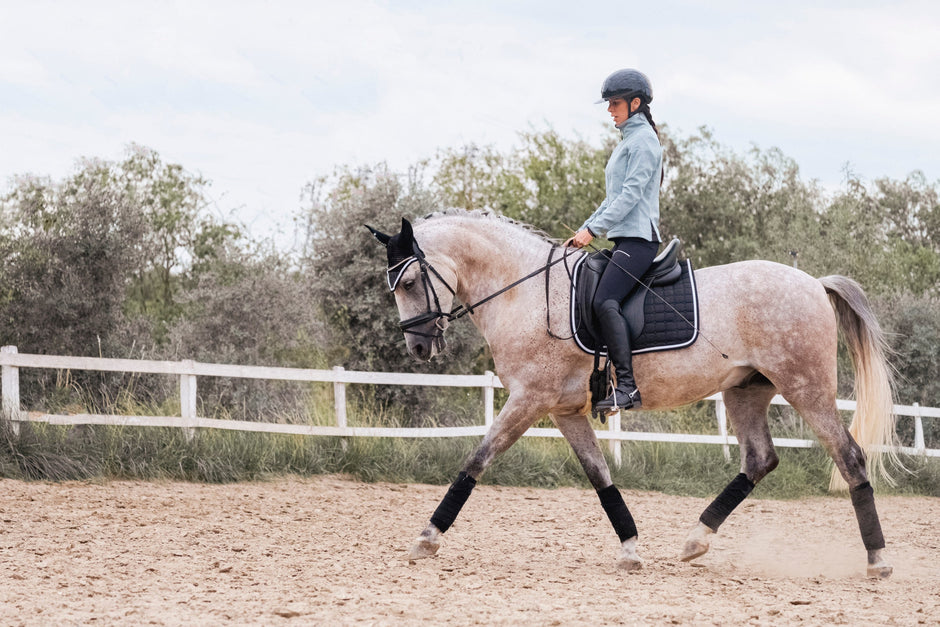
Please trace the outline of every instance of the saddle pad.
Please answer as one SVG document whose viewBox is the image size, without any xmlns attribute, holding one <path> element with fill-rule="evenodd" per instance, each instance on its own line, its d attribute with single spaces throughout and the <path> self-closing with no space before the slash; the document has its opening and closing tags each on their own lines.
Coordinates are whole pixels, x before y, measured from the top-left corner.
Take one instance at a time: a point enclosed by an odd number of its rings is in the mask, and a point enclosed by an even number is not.
<svg viewBox="0 0 940 627">
<path fill-rule="evenodd" d="M 697 340 L 699 325 L 699 311 L 694 274 L 690 259 L 680 262 L 682 270 L 680 278 L 674 283 L 650 288 L 640 285 L 623 305 L 621 311 L 630 330 L 633 354 L 671 350 L 690 346 Z M 600 334 L 581 321 L 578 305 L 576 301 L 577 283 L 582 263 L 588 256 L 583 256 L 574 267 L 570 300 L 571 306 L 570 317 L 573 339 L 583 351 L 594 355 Z M 601 345 L 601 355 L 606 355 L 606 346 Z M 636 299 L 642 299 L 642 316 L 640 304 Z"/>
</svg>

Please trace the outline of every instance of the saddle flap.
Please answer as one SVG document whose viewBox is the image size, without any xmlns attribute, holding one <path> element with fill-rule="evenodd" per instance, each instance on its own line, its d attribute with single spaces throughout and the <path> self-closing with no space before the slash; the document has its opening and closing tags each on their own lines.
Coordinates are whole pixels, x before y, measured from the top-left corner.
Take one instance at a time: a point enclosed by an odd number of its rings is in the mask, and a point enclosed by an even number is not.
<svg viewBox="0 0 940 627">
<path fill-rule="evenodd" d="M 611 250 L 602 250 L 587 255 L 576 271 L 575 283 L 576 291 L 575 301 L 577 305 L 577 320 L 573 322 L 578 326 L 594 327 L 594 318 L 592 302 L 601 277 L 611 258 Z"/>
<path fill-rule="evenodd" d="M 642 277 L 642 283 L 622 305 L 621 312 L 631 334 L 634 353 L 676 349 L 691 345 L 698 336 L 698 307 L 694 277 L 690 261 L 678 262 L 679 240 L 674 238 L 656 258 L 648 271 Z M 591 304 L 602 274 L 610 261 L 611 251 L 600 251 L 583 257 L 576 262 L 573 273 L 571 295 L 571 327 L 576 343 L 584 352 L 593 353 L 597 347 L 606 355 L 606 348 L 597 340 L 596 324 Z"/>
<path fill-rule="evenodd" d="M 590 327 L 594 326 L 593 311 L 591 305 L 602 274 L 611 260 L 612 252 L 605 249 L 587 255 L 577 269 L 575 301 L 577 305 L 578 320 L 574 324 L 582 323 Z M 654 260 L 650 267 L 641 279 L 642 283 L 650 287 L 658 287 L 672 284 L 681 278 L 682 268 L 678 261 L 678 256 L 680 247 L 678 238 L 673 238 L 662 252 Z"/>
</svg>

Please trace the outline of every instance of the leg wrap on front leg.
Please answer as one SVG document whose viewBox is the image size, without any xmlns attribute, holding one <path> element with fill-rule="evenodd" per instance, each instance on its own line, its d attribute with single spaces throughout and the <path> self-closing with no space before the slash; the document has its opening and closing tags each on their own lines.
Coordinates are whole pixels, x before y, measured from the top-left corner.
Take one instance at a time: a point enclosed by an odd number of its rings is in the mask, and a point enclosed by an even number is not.
<svg viewBox="0 0 940 627">
<path fill-rule="evenodd" d="M 430 522 L 442 533 L 447 531 L 456 518 L 476 484 L 476 480 L 465 472 L 460 472 L 457 479 L 450 487 L 444 498 L 431 517 Z"/>
<path fill-rule="evenodd" d="M 884 549 L 885 543 L 873 496 L 873 489 L 868 481 L 850 490 L 851 499 L 856 515 L 865 548 L 869 550 Z"/>
<path fill-rule="evenodd" d="M 707 508 L 700 517 L 699 521 L 717 533 L 719 527 L 736 507 L 751 493 L 755 484 L 743 473 L 739 473 Z"/>
<path fill-rule="evenodd" d="M 634 520 L 616 486 L 612 484 L 606 488 L 596 491 L 599 497 L 603 508 L 616 532 L 620 541 L 622 542 L 638 535 Z"/>
</svg>

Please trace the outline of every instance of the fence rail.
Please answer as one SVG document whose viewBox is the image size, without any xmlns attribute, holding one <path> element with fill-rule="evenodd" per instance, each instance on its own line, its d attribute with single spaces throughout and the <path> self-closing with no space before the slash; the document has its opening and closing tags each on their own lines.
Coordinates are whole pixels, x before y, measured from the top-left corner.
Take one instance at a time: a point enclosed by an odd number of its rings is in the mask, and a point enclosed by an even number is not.
<svg viewBox="0 0 940 627">
<path fill-rule="evenodd" d="M 494 390 L 503 386 L 492 371 L 481 375 L 445 375 L 347 371 L 341 367 L 325 370 L 201 363 L 190 360 L 178 361 L 158 361 L 27 354 L 20 354 L 15 346 L 5 346 L 0 349 L 0 367 L 2 371 L 2 408 L 16 429 L 21 422 L 40 422 L 65 425 L 92 424 L 131 426 L 179 427 L 191 438 L 198 428 L 209 428 L 274 433 L 342 437 L 463 437 L 484 435 L 494 420 Z M 18 370 L 22 368 L 98 371 L 170 375 L 179 377 L 180 413 L 176 416 L 133 416 L 90 414 L 50 414 L 22 411 L 20 402 Z M 298 425 L 204 418 L 197 415 L 197 380 L 202 376 L 331 383 L 334 389 L 335 426 Z M 435 386 L 480 388 L 483 394 L 484 424 L 460 427 L 410 428 L 350 427 L 347 421 L 346 388 L 349 384 Z M 615 463 L 620 464 L 622 441 L 721 444 L 726 459 L 730 459 L 730 446 L 738 444 L 736 438 L 728 433 L 726 411 L 719 393 L 704 400 L 715 401 L 719 435 L 622 431 L 619 413 L 610 417 L 607 430 L 596 430 L 597 439 L 608 440 Z M 940 449 L 927 449 L 924 441 L 923 418 L 940 418 L 940 409 L 915 405 L 894 405 L 896 415 L 914 417 L 914 446 L 898 448 L 899 452 L 940 458 Z M 773 438 L 774 445 L 780 447 L 809 448 L 819 445 L 812 439 Z M 563 437 L 557 428 L 530 428 L 525 435 L 531 437 Z M 840 410 L 855 410 L 855 401 L 839 399 L 836 404 Z M 779 394 L 773 398 L 772 404 L 789 405 Z"/>
</svg>

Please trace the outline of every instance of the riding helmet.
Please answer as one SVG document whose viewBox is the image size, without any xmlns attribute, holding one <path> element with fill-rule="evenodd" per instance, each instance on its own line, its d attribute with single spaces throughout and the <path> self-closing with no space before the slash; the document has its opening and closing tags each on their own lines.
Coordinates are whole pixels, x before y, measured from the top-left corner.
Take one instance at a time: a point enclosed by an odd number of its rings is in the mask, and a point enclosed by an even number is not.
<svg viewBox="0 0 940 627">
<path fill-rule="evenodd" d="M 610 74 L 603 83 L 601 93 L 602 98 L 596 104 L 615 98 L 631 99 L 635 97 L 640 97 L 644 103 L 651 103 L 653 96 L 651 82 L 645 74 L 635 69 L 621 69 Z"/>
</svg>

